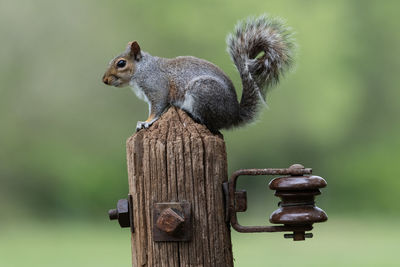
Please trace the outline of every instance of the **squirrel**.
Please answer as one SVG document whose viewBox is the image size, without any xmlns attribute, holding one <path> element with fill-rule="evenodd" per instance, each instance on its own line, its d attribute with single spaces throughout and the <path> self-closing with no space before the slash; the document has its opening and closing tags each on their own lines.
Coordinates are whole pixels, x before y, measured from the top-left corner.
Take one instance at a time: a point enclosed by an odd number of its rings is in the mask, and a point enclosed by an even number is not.
<svg viewBox="0 0 400 267">
<path fill-rule="evenodd" d="M 131 86 L 136 95 L 147 102 L 149 106 L 149 119 L 137 123 L 136 130 L 150 127 L 163 113 L 170 106 L 175 106 L 185 111 L 196 121 L 207 126 L 212 132 L 245 124 L 254 120 L 261 104 L 265 103 L 266 91 L 278 82 L 280 76 L 291 66 L 294 46 L 291 32 L 280 19 L 272 18 L 265 15 L 255 18 L 250 18 L 238 22 L 233 33 L 229 34 L 227 38 L 228 51 L 241 77 L 243 90 L 240 104 L 238 101 L 234 85 L 228 76 L 217 66 L 205 60 L 190 56 L 181 56 L 170 59 L 153 56 L 142 50 L 136 41 L 129 42 L 126 50 L 111 61 L 102 79 L 105 84 L 117 87 Z"/>
</svg>

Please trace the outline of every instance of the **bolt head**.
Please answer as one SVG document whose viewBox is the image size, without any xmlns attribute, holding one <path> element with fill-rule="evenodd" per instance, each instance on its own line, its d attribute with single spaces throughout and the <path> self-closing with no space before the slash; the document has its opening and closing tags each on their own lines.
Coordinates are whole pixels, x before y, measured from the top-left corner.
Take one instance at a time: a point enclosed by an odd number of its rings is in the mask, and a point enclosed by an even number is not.
<svg viewBox="0 0 400 267">
<path fill-rule="evenodd" d="M 305 167 L 303 165 L 299 164 L 294 164 L 289 167 L 291 169 L 304 169 Z"/>
<path fill-rule="evenodd" d="M 156 222 L 156 224 L 157 228 L 169 234 L 173 234 L 179 230 L 182 225 L 185 221 L 185 219 L 177 211 L 170 208 L 167 208 L 162 211 Z"/>
</svg>

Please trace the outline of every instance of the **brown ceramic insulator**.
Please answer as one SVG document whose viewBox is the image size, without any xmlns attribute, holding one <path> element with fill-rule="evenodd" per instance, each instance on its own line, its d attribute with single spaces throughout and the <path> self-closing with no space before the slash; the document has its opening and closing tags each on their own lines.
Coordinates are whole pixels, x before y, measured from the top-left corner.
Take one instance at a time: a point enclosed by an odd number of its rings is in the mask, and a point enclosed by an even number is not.
<svg viewBox="0 0 400 267">
<path fill-rule="evenodd" d="M 280 177 L 271 181 L 269 185 L 271 189 L 276 190 L 275 196 L 280 197 L 281 201 L 278 209 L 271 214 L 270 218 L 270 222 L 275 224 L 296 225 L 311 225 L 317 222 L 323 222 L 327 220 L 327 215 L 323 210 L 315 206 L 315 201 L 314 203 L 315 196 L 320 194 L 319 188 L 326 187 L 326 181 L 322 178 L 318 176 L 290 176 L 288 177 Z"/>
<path fill-rule="evenodd" d="M 295 207 L 284 207 L 280 208 L 272 213 L 270 217 L 270 222 L 275 224 L 296 225 L 308 225 L 319 222 L 323 222 L 327 220 L 327 216 L 323 210 L 317 207 L 313 206 L 299 206 Z"/>
<path fill-rule="evenodd" d="M 296 190 L 294 191 L 303 190 L 310 190 L 322 188 L 326 186 L 327 184 L 325 180 L 321 177 L 317 176 L 289 176 L 285 177 L 279 177 L 272 180 L 269 184 L 270 189 L 275 190 L 291 190 L 289 191 Z"/>
</svg>

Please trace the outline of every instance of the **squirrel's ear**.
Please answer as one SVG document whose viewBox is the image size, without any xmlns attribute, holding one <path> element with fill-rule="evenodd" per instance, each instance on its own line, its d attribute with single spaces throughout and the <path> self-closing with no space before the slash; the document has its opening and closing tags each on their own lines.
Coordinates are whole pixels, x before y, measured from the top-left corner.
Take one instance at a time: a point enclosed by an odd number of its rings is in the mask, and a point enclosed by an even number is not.
<svg viewBox="0 0 400 267">
<path fill-rule="evenodd" d="M 129 52 L 132 57 L 136 60 L 140 60 L 141 56 L 142 58 L 141 51 L 139 44 L 135 41 L 128 43 L 128 48 L 130 52 Z"/>
</svg>

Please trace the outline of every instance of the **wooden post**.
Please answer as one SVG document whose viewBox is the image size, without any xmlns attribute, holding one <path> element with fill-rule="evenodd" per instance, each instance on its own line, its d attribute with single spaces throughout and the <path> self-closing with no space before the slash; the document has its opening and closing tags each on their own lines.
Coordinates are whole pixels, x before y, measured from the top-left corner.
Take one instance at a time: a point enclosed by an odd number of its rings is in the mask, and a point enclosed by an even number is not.
<svg viewBox="0 0 400 267">
<path fill-rule="evenodd" d="M 222 135 L 211 133 L 205 126 L 195 123 L 184 111 L 171 107 L 163 116 L 148 129 L 139 131 L 127 140 L 127 154 L 129 185 L 129 189 L 133 202 L 133 219 L 135 230 L 132 236 L 132 256 L 133 266 L 233 266 L 233 260 L 229 226 L 225 223 L 224 202 L 222 183 L 227 181 L 227 163 L 225 145 Z M 155 242 L 153 238 L 153 213 L 155 204 L 163 202 L 188 202 L 191 213 L 191 240 L 186 242 L 174 241 Z"/>
</svg>

